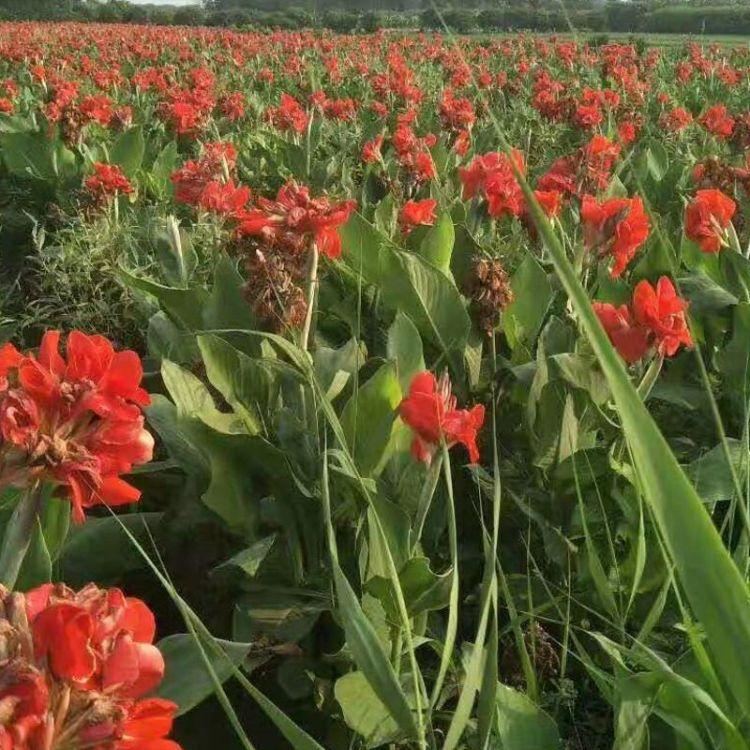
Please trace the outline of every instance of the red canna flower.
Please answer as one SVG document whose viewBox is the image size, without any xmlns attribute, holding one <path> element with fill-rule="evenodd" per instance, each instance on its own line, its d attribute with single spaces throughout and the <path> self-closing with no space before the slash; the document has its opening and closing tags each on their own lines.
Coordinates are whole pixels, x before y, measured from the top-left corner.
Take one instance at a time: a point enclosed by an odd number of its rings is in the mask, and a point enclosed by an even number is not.
<svg viewBox="0 0 750 750">
<path fill-rule="evenodd" d="M 425 199 L 420 201 L 415 201 L 411 200 L 404 204 L 399 214 L 399 223 L 404 234 L 408 234 L 415 226 L 433 226 L 436 219 L 435 210 L 437 205 L 437 201 L 433 199 Z"/>
<path fill-rule="evenodd" d="M 221 114 L 231 122 L 235 122 L 243 117 L 245 112 L 245 99 L 242 92 L 233 92 L 222 97 L 219 102 L 219 107 Z"/>
<path fill-rule="evenodd" d="M 166 700 L 142 697 L 161 683 L 164 672 L 164 660 L 154 644 L 155 626 L 153 614 L 141 600 L 126 597 L 119 589 L 102 590 L 91 584 L 77 592 L 61 584 L 46 584 L 25 594 L 10 593 L 0 586 L 0 707 L 0 750 L 66 750 L 70 748 L 90 748 L 100 750 L 179 750 L 179 745 L 167 739 L 177 706 Z"/>
<path fill-rule="evenodd" d="M 643 245 L 649 234 L 649 222 L 640 197 L 630 199 L 614 198 L 599 202 L 591 195 L 584 195 L 581 208 L 581 219 L 583 224 L 585 245 L 590 249 L 597 249 L 599 256 L 612 255 L 615 261 L 611 271 L 612 277 L 618 277 L 633 258 L 639 247 Z"/>
<path fill-rule="evenodd" d="M 616 307 L 608 303 L 594 302 L 593 307 L 612 343 L 623 358 L 629 364 L 639 361 L 654 347 L 661 357 L 673 357 L 681 346 L 691 347 L 693 343 L 685 317 L 687 302 L 678 296 L 669 277 L 661 277 L 655 288 L 645 279 L 636 286 L 630 305 Z"/>
<path fill-rule="evenodd" d="M 129 194 L 133 192 L 133 187 L 119 166 L 100 163 L 96 162 L 94 166 L 95 174 L 87 178 L 84 183 L 86 189 L 96 205 L 103 205 L 111 198 L 121 194 Z"/>
<path fill-rule="evenodd" d="M 268 246 L 283 244 L 292 253 L 304 250 L 310 240 L 316 242 L 320 252 L 332 259 L 339 257 L 342 249 L 338 229 L 348 221 L 356 206 L 355 201 L 344 201 L 334 205 L 326 196 L 312 198 L 308 187 L 289 182 L 280 189 L 275 200 L 260 198 L 256 201 L 257 207 L 241 213 L 238 217 L 239 222 L 237 230 L 239 235 L 258 237 Z"/>
<path fill-rule="evenodd" d="M 39 481 L 52 482 L 71 500 L 74 522 L 84 522 L 84 509 L 99 504 L 116 505 L 137 502 L 140 492 L 120 478 L 134 466 L 151 461 L 154 438 L 145 430 L 141 407 L 149 404 L 149 396 L 140 386 L 142 371 L 140 359 L 134 351 L 116 352 L 107 339 L 74 331 L 68 336 L 66 360 L 58 352 L 60 333 L 51 330 L 44 335 L 38 354 L 22 354 L 8 344 L 0 352 L 0 486 L 27 487 Z"/>
<path fill-rule="evenodd" d="M 613 166 L 620 153 L 620 146 L 601 135 L 595 135 L 581 150 L 580 156 L 585 178 L 594 187 L 599 190 L 606 188 L 609 182 Z"/>
<path fill-rule="evenodd" d="M 362 151 L 362 159 L 364 163 L 369 164 L 375 163 L 381 160 L 382 158 L 381 150 L 384 139 L 384 135 L 380 134 L 364 144 Z"/>
<path fill-rule="evenodd" d="M 470 462 L 475 463 L 480 459 L 475 437 L 484 423 L 484 407 L 478 404 L 470 410 L 456 410 L 456 398 L 452 395 L 450 381 L 445 374 L 438 382 L 432 373 L 426 371 L 413 376 L 408 395 L 399 406 L 399 413 L 402 420 L 415 432 L 411 450 L 414 459 L 430 463 L 442 439 L 450 447 L 457 443 L 461 443 L 468 449 Z"/>
<path fill-rule="evenodd" d="M 637 323 L 645 327 L 650 331 L 654 345 L 661 356 L 673 356 L 681 346 L 692 347 L 693 342 L 686 322 L 685 311 L 689 304 L 678 296 L 670 279 L 663 275 L 659 280 L 655 289 L 647 280 L 640 281 L 634 291 L 632 305 L 633 315 Z"/>
<path fill-rule="evenodd" d="M 627 305 L 616 307 L 608 303 L 594 302 L 593 308 L 613 345 L 629 365 L 643 359 L 650 347 L 649 339 L 647 330 L 633 321 L 630 310 Z"/>
<path fill-rule="evenodd" d="M 543 191 L 545 190 L 535 190 L 534 195 L 547 217 L 552 218 L 558 216 L 562 207 L 562 194 L 556 190 Z"/>
<path fill-rule="evenodd" d="M 669 112 L 662 115 L 659 121 L 661 127 L 675 133 L 679 132 L 687 126 L 692 123 L 693 119 L 692 115 L 685 109 L 680 107 L 676 107 Z"/>
<path fill-rule="evenodd" d="M 459 175 L 464 188 L 462 196 L 464 200 L 480 195 L 486 199 L 489 216 L 497 218 L 507 215 L 521 216 L 525 208 L 523 193 L 515 177 L 514 168 L 523 173 L 525 169 L 523 155 L 516 149 L 512 149 L 509 159 L 504 153 L 492 152 L 475 158 L 468 167 L 459 169 Z"/>
<path fill-rule="evenodd" d="M 687 237 L 699 244 L 701 251 L 708 253 L 717 253 L 724 242 L 725 231 L 729 226 L 736 209 L 736 204 L 732 199 L 719 190 L 715 189 L 698 190 L 693 200 L 687 205 L 685 213 L 685 232 Z"/>
<path fill-rule="evenodd" d="M 237 218 L 241 216 L 242 212 L 249 200 L 251 193 L 249 188 L 245 186 L 236 186 L 232 180 L 225 183 L 215 180 L 208 183 L 202 191 L 197 203 L 198 207 L 206 211 L 230 218 Z"/>
<path fill-rule="evenodd" d="M 735 122 L 733 118 L 728 114 L 727 109 L 724 105 L 717 105 L 708 109 L 699 119 L 700 124 L 708 131 L 721 139 L 725 139 L 731 136 Z"/>
<path fill-rule="evenodd" d="M 296 99 L 288 94 L 282 93 L 280 99 L 280 103 L 278 107 L 271 107 L 266 110 L 266 118 L 273 126 L 282 131 L 291 131 L 298 134 L 303 133 L 307 128 L 310 119 L 308 114 Z"/>
</svg>

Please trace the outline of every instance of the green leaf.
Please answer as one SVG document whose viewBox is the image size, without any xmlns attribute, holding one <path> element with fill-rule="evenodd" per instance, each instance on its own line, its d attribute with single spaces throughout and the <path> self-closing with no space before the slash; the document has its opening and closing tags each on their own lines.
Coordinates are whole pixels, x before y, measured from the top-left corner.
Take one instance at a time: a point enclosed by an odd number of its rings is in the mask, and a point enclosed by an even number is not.
<svg viewBox="0 0 750 750">
<path fill-rule="evenodd" d="M 56 560 L 66 541 L 70 525 L 71 503 L 66 499 L 49 498 L 43 505 L 41 516 L 41 522 L 45 543 L 52 561 Z"/>
<path fill-rule="evenodd" d="M 390 714 L 402 729 L 410 736 L 415 736 L 417 732 L 412 711 L 374 628 L 365 615 L 356 596 L 338 563 L 334 562 L 333 578 L 336 590 L 338 607 L 347 642 L 355 662 L 364 675 L 372 690 L 387 708 Z"/>
<path fill-rule="evenodd" d="M 540 709 L 525 695 L 503 684 L 498 684 L 496 701 L 497 711 L 496 733 L 503 750 L 555 750 L 562 746 L 555 722 L 550 716 Z"/>
<path fill-rule="evenodd" d="M 686 468 L 686 472 L 693 482 L 698 493 L 704 503 L 711 504 L 731 499 L 735 494 L 735 490 L 730 467 L 727 462 L 723 445 L 719 444 L 702 456 L 689 464 Z M 729 450 L 740 484 L 744 486 L 747 475 L 750 458 L 741 441 L 729 439 L 728 444 Z"/>
<path fill-rule="evenodd" d="M 321 387 L 330 401 L 334 400 L 341 392 L 350 378 L 358 371 L 365 361 L 365 353 L 363 345 L 353 338 L 337 349 L 322 346 L 318 346 L 314 354 L 314 368 Z"/>
<path fill-rule="evenodd" d="M 422 333 L 446 353 L 462 353 L 470 330 L 470 320 L 463 301 L 455 285 L 437 268 L 419 256 L 399 251 L 390 247 L 384 247 L 381 251 L 381 286 L 384 303 L 395 310 L 401 310 L 407 314 Z"/>
<path fill-rule="evenodd" d="M 750 303 L 744 302 L 737 305 L 734 310 L 732 337 L 728 344 L 717 356 L 717 366 L 724 377 L 726 384 L 743 405 L 747 402 L 747 391 L 750 384 Z"/>
<path fill-rule="evenodd" d="M 195 328 L 212 329 L 231 329 L 252 330 L 257 327 L 255 318 L 249 305 L 242 292 L 243 280 L 234 261 L 225 254 L 222 254 L 215 265 L 213 283 L 210 296 L 198 313 L 202 313 L 202 320 Z"/>
<path fill-rule="evenodd" d="M 221 412 L 216 408 L 213 398 L 205 384 L 196 376 L 186 369 L 166 359 L 162 361 L 161 374 L 168 392 L 177 407 L 177 412 L 180 417 L 195 418 L 219 432 L 227 434 L 241 434 L 247 431 L 239 416 Z"/>
<path fill-rule="evenodd" d="M 165 675 L 157 691 L 158 697 L 172 701 L 179 707 L 177 712 L 178 716 L 186 713 L 214 693 L 214 686 L 194 637 L 189 634 L 175 634 L 162 639 L 157 645 L 165 660 Z M 233 668 L 243 663 L 252 646 L 250 643 L 240 643 L 216 639 L 226 656 L 218 655 L 212 651 L 207 651 L 213 668 L 222 683 L 232 675 Z"/>
<path fill-rule="evenodd" d="M 243 594 L 235 603 L 232 632 L 235 639 L 251 641 L 260 636 L 270 637 L 279 642 L 296 642 L 303 638 L 311 631 L 321 614 L 331 608 L 331 602 L 328 596 L 302 589 L 292 589 L 267 585 Z"/>
<path fill-rule="evenodd" d="M 229 568 L 235 568 L 240 570 L 246 575 L 250 577 L 254 577 L 273 546 L 277 538 L 276 535 L 269 535 L 250 546 L 214 568 L 212 573 Z"/>
<path fill-rule="evenodd" d="M 417 557 L 409 560 L 399 573 L 399 580 L 410 616 L 415 617 L 423 612 L 439 610 L 447 606 L 449 602 L 453 577 L 451 571 L 438 576 L 431 570 L 429 558 Z M 367 590 L 379 598 L 391 620 L 396 620 L 398 616 L 397 605 L 392 587 L 388 579 L 379 576 L 367 582 Z"/>
<path fill-rule="evenodd" d="M 152 532 L 162 518 L 162 513 L 150 512 L 125 514 L 117 517 L 89 518 L 84 525 L 76 527 L 72 530 L 60 556 L 61 578 L 72 586 L 84 585 L 93 580 L 102 585 L 113 583 L 120 579 L 123 574 L 143 567 L 145 562 L 123 529 L 122 524 L 142 544 L 149 548 L 151 544 L 150 528 Z"/>
<path fill-rule="evenodd" d="M 455 232 L 452 219 L 448 213 L 444 213 L 439 216 L 434 226 L 430 227 L 420 245 L 420 254 L 431 263 L 449 276 L 451 260 L 455 239 Z"/>
<path fill-rule="evenodd" d="M 511 286 L 514 293 L 514 300 L 505 311 L 503 318 L 503 326 L 510 345 L 514 349 L 522 342 L 527 345 L 533 344 L 545 317 L 553 296 L 552 288 L 546 273 L 534 256 L 529 253 L 511 278 Z"/>
<path fill-rule="evenodd" d="M 274 367 L 260 359 L 249 357 L 216 335 L 199 335 L 197 340 L 206 369 L 208 380 L 222 395 L 235 412 L 242 418 L 248 433 L 257 434 L 262 430 L 261 415 L 264 420 L 272 419 L 276 407 L 280 384 Z"/>
<path fill-rule="evenodd" d="M 342 710 L 345 722 L 350 728 L 365 739 L 367 747 L 376 747 L 396 740 L 400 734 L 398 726 L 389 714 L 388 710 L 375 693 L 362 672 L 357 671 L 346 674 L 335 681 L 334 694 Z"/>
<path fill-rule="evenodd" d="M 688 299 L 690 306 L 689 310 L 691 314 L 698 315 L 715 312 L 738 303 L 738 299 L 708 276 L 700 273 L 678 279 L 678 284 L 680 291 L 684 297 Z"/>
<path fill-rule="evenodd" d="M 143 133 L 140 127 L 134 127 L 121 133 L 115 141 L 110 151 L 110 160 L 112 163 L 120 166 L 123 172 L 128 178 L 132 178 L 140 168 L 142 163 L 145 150 L 145 143 Z"/>
<path fill-rule="evenodd" d="M 52 563 L 51 558 L 40 522 L 37 518 L 33 531 L 30 543 L 19 572 L 18 578 L 13 588 L 19 591 L 24 592 L 51 581 L 52 571 Z M 67 501 L 52 501 L 58 504 L 70 505 Z"/>
<path fill-rule="evenodd" d="M 382 248 L 389 240 L 359 214 L 354 212 L 347 224 L 340 228 L 339 233 L 342 243 L 343 253 L 342 257 L 355 273 L 360 274 L 366 283 L 377 284 L 380 278 L 380 253 Z"/>
<path fill-rule="evenodd" d="M 151 280 L 137 277 L 125 268 L 120 267 L 118 273 L 123 282 L 128 286 L 150 294 L 158 300 L 164 310 L 171 318 L 190 330 L 199 330 L 203 328 L 202 311 L 209 295 L 204 288 L 181 289 L 165 286 Z"/>
<path fill-rule="evenodd" d="M 395 410 L 401 400 L 402 394 L 396 374 L 396 366 L 392 363 L 386 363 L 379 368 L 377 372 L 352 395 L 344 408 L 341 418 L 341 423 L 357 467 L 363 475 L 368 476 L 375 472 L 386 458 L 395 421 Z"/>
<path fill-rule="evenodd" d="M 670 163 L 669 155 L 663 145 L 657 141 L 652 141 L 646 150 L 645 155 L 647 169 L 654 181 L 659 182 L 663 179 L 669 169 Z"/>
<path fill-rule="evenodd" d="M 171 141 L 160 151 L 147 174 L 152 190 L 163 200 L 167 200 L 171 197 L 173 190 L 173 186 L 169 176 L 174 172 L 177 162 L 178 150 L 176 141 Z"/>
<path fill-rule="evenodd" d="M 407 393 L 413 376 L 426 369 L 423 354 L 422 340 L 417 329 L 408 316 L 401 312 L 398 312 L 393 323 L 388 330 L 387 351 L 388 358 L 396 362 L 398 377 L 402 392 Z"/>
<path fill-rule="evenodd" d="M 5 132 L 0 134 L 0 150 L 4 162 L 9 172 L 15 176 L 46 181 L 53 181 L 57 175 L 52 156 L 52 142 L 43 133 L 19 132 Z"/>
</svg>

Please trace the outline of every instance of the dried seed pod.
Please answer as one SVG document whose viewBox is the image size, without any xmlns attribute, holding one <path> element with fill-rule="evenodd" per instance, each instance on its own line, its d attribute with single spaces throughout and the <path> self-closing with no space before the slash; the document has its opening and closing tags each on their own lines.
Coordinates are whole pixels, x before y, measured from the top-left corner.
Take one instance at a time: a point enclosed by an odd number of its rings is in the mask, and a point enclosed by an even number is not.
<svg viewBox="0 0 750 750">
<path fill-rule="evenodd" d="M 513 300 L 514 296 L 510 284 L 509 277 L 500 260 L 481 256 L 475 259 L 465 286 L 465 291 L 471 302 L 471 308 L 479 328 L 485 332 L 488 336 L 493 334 L 501 322 L 503 312 Z"/>
</svg>

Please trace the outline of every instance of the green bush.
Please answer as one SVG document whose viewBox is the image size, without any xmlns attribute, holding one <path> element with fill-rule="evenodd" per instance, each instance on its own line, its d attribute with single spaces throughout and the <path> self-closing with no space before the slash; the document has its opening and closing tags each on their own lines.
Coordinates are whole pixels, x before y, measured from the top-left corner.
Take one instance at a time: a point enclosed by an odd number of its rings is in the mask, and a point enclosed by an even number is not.
<svg viewBox="0 0 750 750">
<path fill-rule="evenodd" d="M 352 11 L 327 10 L 323 15 L 321 20 L 324 27 L 339 33 L 351 33 L 356 29 L 359 22 L 359 13 Z"/>
<path fill-rule="evenodd" d="M 709 6 L 705 7 L 689 6 L 666 6 L 661 8 L 654 9 L 648 16 L 646 30 L 653 32 L 672 33 L 705 34 L 750 34 L 750 8 L 737 6 Z"/>
</svg>

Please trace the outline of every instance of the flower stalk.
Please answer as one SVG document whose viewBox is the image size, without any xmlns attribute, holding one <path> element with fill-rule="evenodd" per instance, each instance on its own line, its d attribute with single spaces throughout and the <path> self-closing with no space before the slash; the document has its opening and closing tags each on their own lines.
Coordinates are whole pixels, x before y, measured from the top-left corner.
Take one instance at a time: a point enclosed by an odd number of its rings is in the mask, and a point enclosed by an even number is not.
<svg viewBox="0 0 750 750">
<path fill-rule="evenodd" d="M 319 252 L 317 243 L 313 242 L 311 246 L 311 253 L 308 274 L 308 281 L 306 298 L 307 300 L 307 310 L 300 337 L 300 348 L 305 351 L 308 351 L 309 340 L 312 324 L 315 302 L 316 289 L 318 282 Z"/>
</svg>

